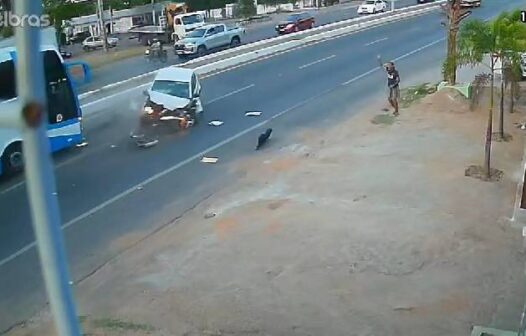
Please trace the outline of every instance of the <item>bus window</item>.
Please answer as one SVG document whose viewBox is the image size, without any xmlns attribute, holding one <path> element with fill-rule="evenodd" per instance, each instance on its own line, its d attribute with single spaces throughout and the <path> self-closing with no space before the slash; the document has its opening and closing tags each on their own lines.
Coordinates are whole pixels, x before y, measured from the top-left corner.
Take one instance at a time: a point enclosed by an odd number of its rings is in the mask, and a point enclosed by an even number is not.
<svg viewBox="0 0 526 336">
<path fill-rule="evenodd" d="M 15 68 L 13 60 L 9 60 L 0 63 L 0 100 L 7 100 L 15 98 L 17 94 L 16 91 L 16 83 Z"/>
<path fill-rule="evenodd" d="M 44 54 L 44 63 L 46 76 L 48 105 L 49 124 L 53 125 L 62 122 L 77 118 L 79 117 L 76 105 L 75 97 L 70 83 L 67 78 L 66 71 L 57 54 L 53 51 L 46 51 Z"/>
</svg>

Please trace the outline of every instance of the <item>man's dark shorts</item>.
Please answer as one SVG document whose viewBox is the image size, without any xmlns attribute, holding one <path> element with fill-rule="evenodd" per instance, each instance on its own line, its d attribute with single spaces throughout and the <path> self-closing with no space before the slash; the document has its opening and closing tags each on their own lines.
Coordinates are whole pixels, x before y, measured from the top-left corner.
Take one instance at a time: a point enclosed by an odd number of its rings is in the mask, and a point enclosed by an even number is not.
<svg viewBox="0 0 526 336">
<path fill-rule="evenodd" d="M 400 91 L 399 86 L 397 86 L 393 88 L 389 88 L 389 98 L 390 100 L 394 100 L 398 101 L 400 98 Z"/>
</svg>

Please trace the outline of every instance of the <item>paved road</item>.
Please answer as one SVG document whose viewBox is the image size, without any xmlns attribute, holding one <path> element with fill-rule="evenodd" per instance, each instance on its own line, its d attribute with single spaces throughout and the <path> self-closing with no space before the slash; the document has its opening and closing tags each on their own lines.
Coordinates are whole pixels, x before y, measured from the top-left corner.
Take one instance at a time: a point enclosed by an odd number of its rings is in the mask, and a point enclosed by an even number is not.
<svg viewBox="0 0 526 336">
<path fill-rule="evenodd" d="M 94 82 L 82 87 L 80 91 L 85 92 L 96 89 L 108 84 L 123 80 L 158 69 L 167 65 L 180 63 L 180 60 L 170 51 L 169 56 L 169 60 L 167 64 L 153 63 L 149 63 L 141 56 L 128 59 L 94 71 Z M 318 10 L 311 10 L 316 20 L 316 25 L 323 25 L 352 18 L 357 16 L 357 6 L 356 2 L 340 4 L 339 5 Z M 270 38 L 276 36 L 274 28 L 278 21 L 284 20 L 289 14 L 274 15 L 272 21 L 254 24 L 253 26 L 248 26 L 246 35 L 243 40 L 243 43 L 249 43 Z M 416 0 L 396 0 L 396 8 L 403 7 L 416 4 Z"/>
<path fill-rule="evenodd" d="M 64 231 L 74 279 L 77 283 L 125 249 L 179 216 L 237 177 L 224 164 L 246 155 L 253 155 L 257 134 L 269 125 L 275 129 L 274 146 L 289 146 L 286 137 L 288 129 L 335 123 L 345 110 L 355 114 L 359 105 L 383 92 L 385 79 L 379 70 L 375 56 L 381 53 L 385 59 L 396 60 L 403 79 L 441 63 L 445 48 L 439 13 L 434 13 L 313 45 L 203 79 L 206 120 L 220 119 L 226 123 L 221 127 L 213 128 L 203 124 L 187 133 L 163 136 L 159 145 L 145 152 L 130 145 L 129 132 L 135 125 L 138 109 L 142 102 L 141 89 L 105 100 L 86 109 L 86 129 L 91 146 L 60 155 L 57 159 L 58 192 L 64 221 L 67 227 Z M 33 314 L 45 301 L 37 255 L 34 247 L 24 183 L 17 178 L 0 184 L 0 330 Z M 499 0 L 487 0 L 484 7 L 474 11 L 474 16 L 487 18 L 496 15 L 501 8 L 515 8 L 521 0 L 509 0 L 504 7 Z M 216 166 L 199 163 L 200 152 L 218 156 L 221 161 Z M 243 113 L 248 110 L 260 110 L 264 114 L 258 118 L 246 118 Z"/>
</svg>

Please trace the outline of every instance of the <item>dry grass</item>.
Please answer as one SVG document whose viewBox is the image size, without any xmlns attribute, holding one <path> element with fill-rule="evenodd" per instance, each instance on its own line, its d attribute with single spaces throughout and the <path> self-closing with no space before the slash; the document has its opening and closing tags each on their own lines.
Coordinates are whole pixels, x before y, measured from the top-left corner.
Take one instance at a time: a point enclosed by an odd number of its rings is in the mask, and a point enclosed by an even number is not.
<svg viewBox="0 0 526 336">
<path fill-rule="evenodd" d="M 93 69 L 99 68 L 109 64 L 130 58 L 142 55 L 144 52 L 144 46 L 138 46 L 119 50 L 116 49 L 112 50 L 110 49 L 107 54 L 97 52 L 92 54 L 88 53 L 84 56 L 77 59 L 88 63 L 91 67 Z"/>
</svg>

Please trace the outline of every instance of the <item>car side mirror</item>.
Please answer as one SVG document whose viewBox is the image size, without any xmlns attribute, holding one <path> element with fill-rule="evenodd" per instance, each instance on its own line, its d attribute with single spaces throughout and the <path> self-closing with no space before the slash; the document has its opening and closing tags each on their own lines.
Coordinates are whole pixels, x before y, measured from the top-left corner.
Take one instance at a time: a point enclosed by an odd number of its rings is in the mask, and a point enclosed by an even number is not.
<svg viewBox="0 0 526 336">
<path fill-rule="evenodd" d="M 143 93 L 144 96 L 149 96 L 149 94 L 148 90 L 144 90 Z"/>
<path fill-rule="evenodd" d="M 200 89 L 196 91 L 194 95 L 194 97 L 198 98 L 199 96 L 200 98 L 201 93 L 201 89 Z"/>
</svg>

